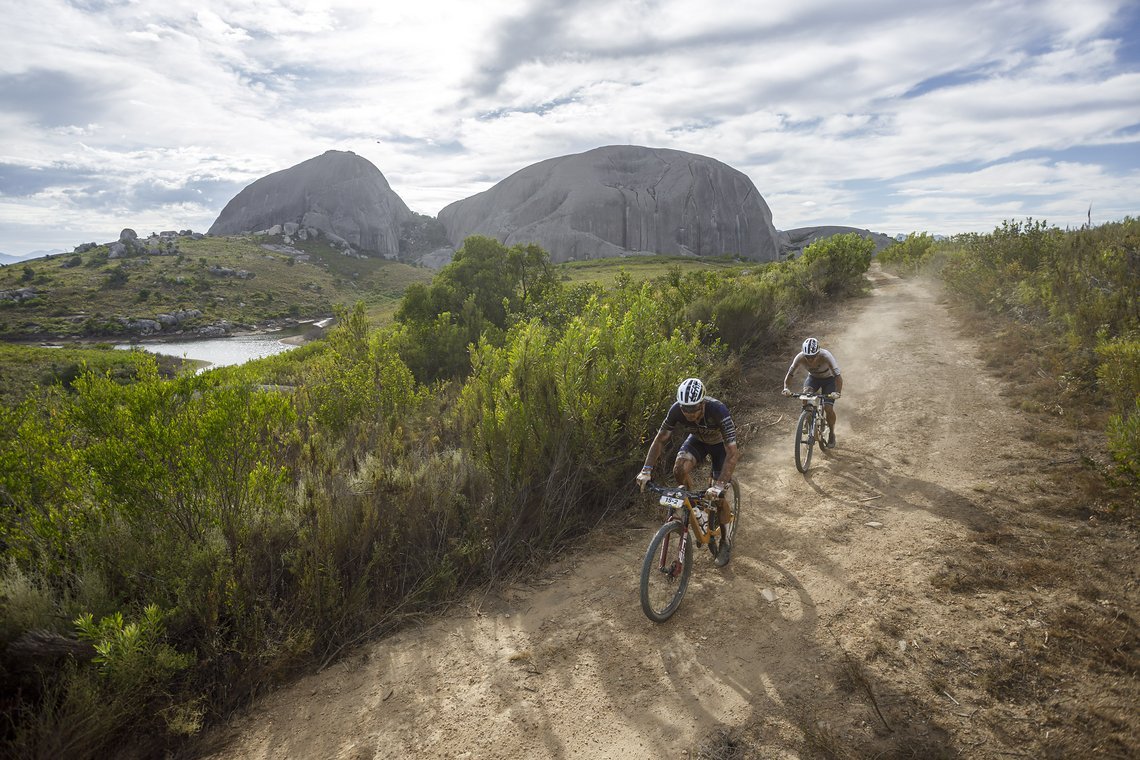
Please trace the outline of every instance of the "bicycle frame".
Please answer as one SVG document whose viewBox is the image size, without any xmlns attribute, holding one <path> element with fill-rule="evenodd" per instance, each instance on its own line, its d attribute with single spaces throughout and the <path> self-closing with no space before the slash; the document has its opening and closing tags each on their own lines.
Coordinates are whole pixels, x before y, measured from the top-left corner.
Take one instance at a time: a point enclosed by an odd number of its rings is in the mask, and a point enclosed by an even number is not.
<svg viewBox="0 0 1140 760">
<path fill-rule="evenodd" d="M 822 430 L 823 426 L 822 422 L 826 419 L 823 407 L 825 396 L 820 394 L 796 394 L 799 399 L 806 404 L 811 405 L 804 408 L 811 408 L 813 421 L 812 430 L 813 437 L 822 444 L 826 443 L 822 437 Z"/>
<path fill-rule="evenodd" d="M 720 538 L 722 534 L 720 525 L 706 529 L 702 528 L 694 508 L 699 508 L 709 515 L 709 522 L 711 526 L 713 516 L 718 511 L 701 492 L 689 492 L 680 488 L 666 488 L 650 483 L 646 487 L 660 494 L 659 505 L 667 507 L 669 511 L 666 522 L 673 521 L 683 524 L 686 528 L 682 540 L 687 543 L 682 548 L 686 548 L 690 531 L 700 544 L 705 547 L 712 538 Z"/>
</svg>

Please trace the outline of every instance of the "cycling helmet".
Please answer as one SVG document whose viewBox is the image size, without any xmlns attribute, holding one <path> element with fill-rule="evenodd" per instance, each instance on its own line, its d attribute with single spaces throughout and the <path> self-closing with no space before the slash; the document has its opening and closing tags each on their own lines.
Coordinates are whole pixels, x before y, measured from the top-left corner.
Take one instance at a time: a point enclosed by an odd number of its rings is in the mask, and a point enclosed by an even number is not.
<svg viewBox="0 0 1140 760">
<path fill-rule="evenodd" d="M 802 350 L 805 355 L 812 356 L 819 352 L 819 344 L 816 338 L 812 337 L 805 340 L 802 345 Z"/>
<path fill-rule="evenodd" d="M 681 382 L 677 390 L 677 402 L 684 407 L 690 407 L 695 406 L 704 400 L 705 394 L 703 383 L 699 378 L 688 378 Z"/>
</svg>

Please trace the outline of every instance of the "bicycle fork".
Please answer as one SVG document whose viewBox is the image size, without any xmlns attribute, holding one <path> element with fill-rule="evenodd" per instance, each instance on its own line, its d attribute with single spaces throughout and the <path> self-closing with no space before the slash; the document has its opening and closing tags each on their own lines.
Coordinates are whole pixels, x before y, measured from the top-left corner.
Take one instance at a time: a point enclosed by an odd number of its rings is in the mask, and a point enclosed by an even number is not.
<svg viewBox="0 0 1140 760">
<path fill-rule="evenodd" d="M 667 564 L 669 552 L 669 547 L 672 537 L 667 536 L 665 541 L 662 542 L 660 562 L 659 563 L 659 571 L 668 576 L 671 580 L 675 579 L 681 575 L 684 565 L 685 554 L 688 549 L 688 543 L 689 532 L 685 529 L 678 539 L 679 543 L 677 558 L 673 563 Z"/>
</svg>

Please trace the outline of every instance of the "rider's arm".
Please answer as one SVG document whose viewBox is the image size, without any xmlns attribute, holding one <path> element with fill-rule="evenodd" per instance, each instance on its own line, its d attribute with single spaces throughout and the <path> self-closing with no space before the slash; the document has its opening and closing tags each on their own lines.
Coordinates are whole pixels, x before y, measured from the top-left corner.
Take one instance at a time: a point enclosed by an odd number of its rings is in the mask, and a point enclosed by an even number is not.
<svg viewBox="0 0 1140 760">
<path fill-rule="evenodd" d="M 783 381 L 783 388 L 787 389 L 789 381 L 790 381 L 803 355 L 802 352 L 795 357 L 788 370 Z"/>
<path fill-rule="evenodd" d="M 836 392 L 842 392 L 843 384 L 843 380 L 842 375 L 837 373 L 835 377 L 836 379 Z"/>
<path fill-rule="evenodd" d="M 655 465 L 665 445 L 671 437 L 672 431 L 664 428 L 660 428 L 652 442 L 646 457 L 644 466 L 650 469 Z"/>
</svg>

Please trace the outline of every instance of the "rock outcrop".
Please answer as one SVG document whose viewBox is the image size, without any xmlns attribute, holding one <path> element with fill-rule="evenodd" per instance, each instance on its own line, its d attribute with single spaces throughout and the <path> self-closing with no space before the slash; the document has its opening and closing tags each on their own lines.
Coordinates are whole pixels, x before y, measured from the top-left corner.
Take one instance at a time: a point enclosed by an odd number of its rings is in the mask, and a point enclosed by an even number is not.
<svg viewBox="0 0 1140 760">
<path fill-rule="evenodd" d="M 778 256 L 778 236 L 766 203 L 748 176 L 714 159 L 681 151 L 633 146 L 606 146 L 578 154 L 545 160 L 522 169 L 482 193 L 446 206 L 438 215 L 452 245 L 458 247 L 467 236 L 477 234 L 493 237 L 508 245 L 536 243 L 548 251 L 553 262 L 648 253 L 711 256 L 730 255 L 758 261 L 775 260 Z"/>
<path fill-rule="evenodd" d="M 225 207 L 208 232 L 213 235 L 238 234 L 271 229 L 280 224 L 280 229 L 317 230 L 334 243 L 341 243 L 359 251 L 390 258 L 398 257 L 401 224 L 411 219 L 411 211 L 404 202 L 390 187 L 381 172 L 369 161 L 351 152 L 328 151 L 322 155 L 257 180 L 238 193 Z"/>
<path fill-rule="evenodd" d="M 872 241 L 875 245 L 876 253 L 896 241 L 886 234 L 872 232 L 866 229 L 844 226 L 832 225 L 798 228 L 779 232 L 779 245 L 781 258 L 798 255 L 807 247 L 817 241 L 836 235 L 854 233 Z"/>
</svg>

